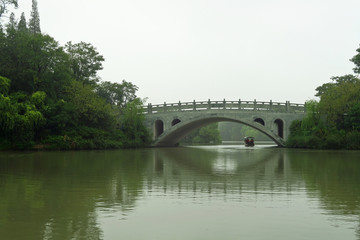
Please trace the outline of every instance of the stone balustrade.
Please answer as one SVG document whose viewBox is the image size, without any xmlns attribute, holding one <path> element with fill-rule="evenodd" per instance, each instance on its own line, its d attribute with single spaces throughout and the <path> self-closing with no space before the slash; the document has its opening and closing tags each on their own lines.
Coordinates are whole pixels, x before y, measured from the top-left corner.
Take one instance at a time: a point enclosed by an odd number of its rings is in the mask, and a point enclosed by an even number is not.
<svg viewBox="0 0 360 240">
<path fill-rule="evenodd" d="M 159 104 L 153 105 L 150 103 L 146 106 L 144 106 L 144 114 L 150 114 L 180 111 L 182 112 L 187 111 L 195 111 L 218 110 L 259 111 L 283 112 L 290 113 L 305 113 L 306 111 L 305 104 L 301 104 L 291 103 L 289 101 L 283 102 L 274 102 L 270 100 L 269 102 L 259 101 L 255 100 L 251 101 L 243 101 L 239 99 L 238 101 L 226 101 L 225 99 L 221 101 L 211 101 L 210 99 L 207 101 L 198 101 L 188 102 L 168 103 Z"/>
</svg>

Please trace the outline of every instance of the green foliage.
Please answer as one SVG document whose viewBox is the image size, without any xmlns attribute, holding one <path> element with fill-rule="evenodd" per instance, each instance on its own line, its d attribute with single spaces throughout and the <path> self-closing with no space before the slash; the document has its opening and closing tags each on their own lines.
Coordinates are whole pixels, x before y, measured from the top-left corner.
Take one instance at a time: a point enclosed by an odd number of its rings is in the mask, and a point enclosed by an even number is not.
<svg viewBox="0 0 360 240">
<path fill-rule="evenodd" d="M 79 125 L 81 123 L 89 127 L 98 127 L 104 129 L 111 130 L 111 126 L 114 126 L 115 120 L 115 115 L 110 105 L 106 103 L 106 101 L 98 96 L 90 85 L 84 85 L 80 82 L 76 81 L 72 81 L 67 90 L 67 100 L 73 107 L 73 119 L 72 119 L 75 123 L 75 125 Z"/>
<path fill-rule="evenodd" d="M 296 120 L 292 122 L 289 128 L 290 129 L 290 133 L 295 136 L 300 135 L 302 131 L 301 127 L 302 123 L 302 121 L 298 120 Z"/>
<path fill-rule="evenodd" d="M 315 148 L 338 149 L 344 148 L 351 149 L 360 149 L 360 79 L 356 76 L 349 74 L 344 76 L 332 77 L 332 82 L 324 84 L 316 89 L 317 93 L 316 95 L 320 97 L 319 103 L 312 101 L 306 103 L 307 109 L 307 116 L 301 121 L 293 122 L 290 128 L 291 132 L 287 142 L 287 146 L 292 147 Z M 359 73 L 360 61 L 360 48 L 356 50 L 359 53 L 350 60 L 355 63 L 354 73 Z M 323 122 L 322 118 L 326 119 Z"/>
<path fill-rule="evenodd" d="M 196 130 L 192 133 L 185 137 L 182 141 L 182 143 L 202 144 L 220 144 L 221 142 L 221 138 L 218 126 L 218 123 L 214 123 L 200 128 Z"/>
<path fill-rule="evenodd" d="M 24 12 L 22 12 L 20 20 L 17 27 L 19 31 L 26 32 L 28 31 L 27 24 Z"/>
<path fill-rule="evenodd" d="M 61 99 L 55 102 L 50 100 L 46 105 L 42 106 L 42 112 L 45 118 L 46 118 L 46 122 L 44 126 L 39 130 L 38 135 L 39 140 L 45 139 L 50 135 L 65 135 L 64 131 L 75 127 L 75 122 L 74 124 L 73 117 L 74 109 L 73 105 Z"/>
<path fill-rule="evenodd" d="M 346 135 L 345 140 L 346 138 L 346 143 L 347 149 L 359 149 L 360 143 L 360 131 L 349 131 L 351 132 L 347 132 Z"/>
<path fill-rule="evenodd" d="M 305 133 L 316 132 L 321 125 L 320 124 L 320 115 L 318 111 L 318 107 L 319 103 L 317 101 L 313 100 L 310 100 L 305 103 L 307 115 L 301 122 L 301 131 L 303 131 Z"/>
<path fill-rule="evenodd" d="M 96 129 L 83 127 L 83 128 L 79 130 L 83 133 L 75 132 L 70 132 L 74 137 L 67 135 L 51 135 L 42 141 L 42 145 L 41 148 L 49 150 L 78 150 L 101 149 L 113 149 L 122 148 L 123 146 L 122 142 L 117 139 L 113 136 L 110 136 L 108 132 L 102 131 Z M 82 133 L 88 136 L 81 136 Z"/>
<path fill-rule="evenodd" d="M 259 131 L 251 127 L 245 125 L 245 126 L 242 127 L 241 132 L 244 137 L 250 136 L 255 138 L 256 140 L 259 137 L 260 133 Z"/>
<path fill-rule="evenodd" d="M 2 131 L 0 134 L 0 138 L 4 138 L 8 140 L 12 143 L 12 148 L 17 149 L 23 149 L 28 148 L 32 146 L 36 130 L 38 130 L 45 123 L 45 119 L 40 111 L 36 107 L 28 98 L 25 94 L 18 93 L 5 98 L 1 93 L 0 98 L 0 128 Z"/>
<path fill-rule="evenodd" d="M 13 5 L 16 9 L 18 6 L 18 1 L 16 0 L 0 0 L 0 19 L 5 12 L 6 14 L 8 10 L 8 6 L 11 5 Z"/>
<path fill-rule="evenodd" d="M 355 64 L 355 68 L 353 69 L 354 73 L 360 74 L 360 48 L 359 48 L 355 51 L 357 51 L 357 54 L 349 61 L 351 61 Z"/>
<path fill-rule="evenodd" d="M 220 134 L 218 130 L 218 125 L 216 122 L 215 124 L 211 124 L 207 126 L 200 128 L 198 134 L 194 137 L 193 142 L 194 143 L 203 143 L 220 144 L 221 142 Z"/>
<path fill-rule="evenodd" d="M 143 105 L 143 100 L 137 98 L 130 102 L 129 102 L 123 110 L 123 113 L 120 119 L 120 128 L 124 135 L 124 145 L 127 147 L 140 147 L 144 146 L 150 142 L 150 136 L 144 124 L 144 117 L 142 109 Z"/>
<path fill-rule="evenodd" d="M 255 138 L 256 140 L 271 141 L 271 139 L 267 136 L 259 131 L 253 128 L 239 123 L 231 122 L 220 122 L 219 125 L 219 130 L 221 137 L 223 141 L 243 141 L 245 136 L 251 136 Z"/>
<path fill-rule="evenodd" d="M 76 44 L 72 44 L 72 42 L 68 42 L 65 47 L 67 52 L 70 57 L 71 68 L 75 79 L 86 84 L 94 85 L 99 82 L 100 78 L 96 75 L 98 71 L 103 69 L 102 64 L 104 60 L 103 56 L 99 54 L 94 46 L 89 43 L 81 42 Z"/>
<path fill-rule="evenodd" d="M 41 33 L 40 22 L 40 18 L 37 5 L 37 1 L 36 0 L 32 0 L 32 6 L 31 17 L 29 21 L 29 29 L 32 34 L 39 34 Z"/>
<path fill-rule="evenodd" d="M 220 122 L 219 125 L 219 132 L 222 140 L 231 141 L 239 141 L 243 140 L 243 136 L 240 134 L 243 126 L 242 125 L 238 123 L 228 122 Z"/>
<path fill-rule="evenodd" d="M 23 31 L 16 31 L 8 33 L 5 39 L 0 43 L 0 71 L 3 76 L 12 80 L 11 88 L 11 92 L 23 91 L 29 94 L 39 90 L 46 91 L 48 96 L 55 98 L 61 95 L 64 91 L 64 87 L 70 80 L 70 76 L 69 59 L 63 50 L 53 38 L 47 35 L 38 34 L 34 35 Z"/>
<path fill-rule="evenodd" d="M 7 78 L 0 76 L 0 94 L 8 94 L 10 87 L 10 85 L 11 81 Z"/>
<path fill-rule="evenodd" d="M 44 101 L 46 97 L 46 93 L 42 91 L 38 91 L 34 93 L 33 93 L 30 100 L 35 106 L 39 108 L 40 107 L 44 104 Z"/>
<path fill-rule="evenodd" d="M 352 75 L 344 75 L 346 76 L 332 78 L 334 82 L 333 87 L 329 89 L 321 95 L 321 99 L 319 105 L 319 112 L 327 115 L 328 124 L 334 127 L 343 127 L 342 124 L 344 120 L 344 115 L 347 114 L 354 105 L 360 102 L 360 79 Z"/>
<path fill-rule="evenodd" d="M 136 99 L 136 94 L 135 94 L 138 89 L 138 87 L 131 83 L 124 80 L 123 80 L 121 84 L 117 83 L 106 82 L 106 81 L 101 83 L 96 86 L 96 91 L 98 95 L 105 99 L 109 104 L 117 106 L 121 108 L 124 108 L 127 104 L 127 103 L 132 101 Z"/>
<path fill-rule="evenodd" d="M 142 102 L 136 96 L 137 86 L 125 81 L 120 84 L 116 83 L 105 82 L 98 84 L 99 79 L 97 71 L 102 69 L 102 63 L 104 59 L 91 44 L 82 42 L 78 44 L 69 43 L 63 48 L 50 36 L 40 32 L 40 20 L 37 8 L 37 1 L 33 0 L 33 6 L 28 30 L 24 13 L 18 24 L 13 13 L 5 31 L 0 27 L 0 149 L 60 149 L 64 150 L 75 149 L 102 149 L 144 146 L 150 142 L 149 134 L 143 123 Z"/>
<path fill-rule="evenodd" d="M 359 103 L 355 103 L 349 110 L 348 113 L 344 115 L 344 128 L 351 131 L 360 131 L 360 102 L 357 102 Z"/>
<path fill-rule="evenodd" d="M 0 127 L 1 131 L 3 134 L 8 132 L 14 129 L 15 123 L 14 117 L 16 110 L 12 104 L 10 98 L 8 97 L 6 97 L 2 94 L 0 94 Z M 1 132 L 0 135 L 1 137 Z"/>
<path fill-rule="evenodd" d="M 12 12 L 10 15 L 9 21 L 6 26 L 7 28 L 7 32 L 9 33 L 15 31 L 17 27 L 17 23 L 15 18 L 15 14 Z"/>
</svg>

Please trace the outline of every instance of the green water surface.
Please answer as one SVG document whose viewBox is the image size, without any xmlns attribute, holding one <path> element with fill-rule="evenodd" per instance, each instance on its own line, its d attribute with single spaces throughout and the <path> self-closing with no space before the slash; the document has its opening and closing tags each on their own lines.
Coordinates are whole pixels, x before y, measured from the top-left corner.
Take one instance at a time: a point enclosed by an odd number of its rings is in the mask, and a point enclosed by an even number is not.
<svg viewBox="0 0 360 240">
<path fill-rule="evenodd" d="M 360 151 L 332 151 L 283 149 L 260 146 L 253 148 L 246 148 L 242 146 L 216 146 L 214 147 L 197 147 L 104 151 L 54 152 L 0 152 L 0 239 L 60 239 L 152 239 L 156 240 L 191 239 L 197 240 L 226 239 L 293 239 L 314 239 L 335 240 L 360 239 Z"/>
</svg>

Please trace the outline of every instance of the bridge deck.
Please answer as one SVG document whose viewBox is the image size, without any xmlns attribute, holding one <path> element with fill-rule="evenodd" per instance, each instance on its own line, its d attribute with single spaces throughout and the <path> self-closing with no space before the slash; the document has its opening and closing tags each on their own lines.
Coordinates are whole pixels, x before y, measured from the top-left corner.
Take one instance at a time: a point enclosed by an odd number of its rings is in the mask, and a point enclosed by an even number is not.
<svg viewBox="0 0 360 240">
<path fill-rule="evenodd" d="M 233 110 L 256 111 L 266 111 L 277 112 L 300 113 L 305 113 L 306 109 L 305 104 L 300 104 L 290 103 L 289 101 L 283 102 L 273 102 L 270 100 L 269 102 L 259 101 L 240 101 L 242 100 L 234 101 L 226 101 L 225 99 L 222 101 L 197 101 L 189 102 L 167 103 L 154 105 L 150 104 L 144 107 L 144 113 L 149 114 L 166 112 L 183 111 L 193 111 L 216 110 L 222 109 L 227 110 Z"/>
</svg>

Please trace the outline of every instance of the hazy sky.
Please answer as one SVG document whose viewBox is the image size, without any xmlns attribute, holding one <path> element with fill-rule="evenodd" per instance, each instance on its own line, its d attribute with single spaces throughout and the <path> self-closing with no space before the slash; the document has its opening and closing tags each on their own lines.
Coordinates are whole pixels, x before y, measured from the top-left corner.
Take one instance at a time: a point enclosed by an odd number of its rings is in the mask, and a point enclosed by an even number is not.
<svg viewBox="0 0 360 240">
<path fill-rule="evenodd" d="M 124 79 L 131 82 L 139 87 L 138 96 L 142 98 L 148 97 L 148 102 L 155 103 L 201 100 L 234 100 L 287 101 L 301 103 L 314 98 L 315 88 L 330 81 L 330 77 L 352 73 L 353 64 L 348 60 L 355 55 L 360 43 L 360 0 L 124 0 L 38 0 L 42 32 L 50 35 L 63 45 L 70 40 L 74 43 L 83 41 L 92 43 L 105 58 L 104 69 L 99 74 L 104 81 L 120 82 Z M 18 19 L 23 11 L 28 21 L 31 9 L 31 0 L 19 0 L 19 9 L 15 12 Z"/>
</svg>

